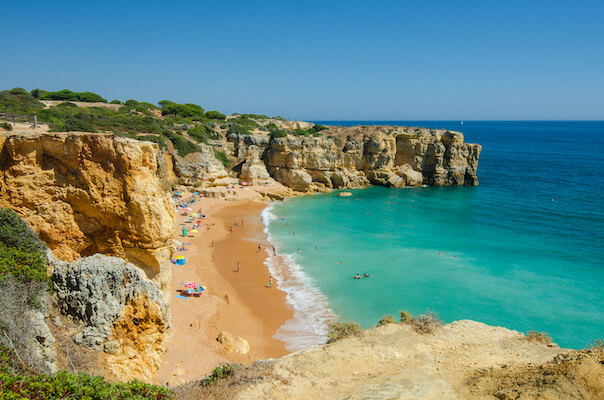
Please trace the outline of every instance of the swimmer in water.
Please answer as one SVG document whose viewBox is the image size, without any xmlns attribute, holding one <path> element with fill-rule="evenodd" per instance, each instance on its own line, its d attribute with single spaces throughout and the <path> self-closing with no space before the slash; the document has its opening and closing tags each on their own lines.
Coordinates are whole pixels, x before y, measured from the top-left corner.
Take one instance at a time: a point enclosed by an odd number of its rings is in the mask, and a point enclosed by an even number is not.
<svg viewBox="0 0 604 400">
<path fill-rule="evenodd" d="M 354 277 L 354 279 L 361 279 L 361 276 L 357 273 Z"/>
</svg>

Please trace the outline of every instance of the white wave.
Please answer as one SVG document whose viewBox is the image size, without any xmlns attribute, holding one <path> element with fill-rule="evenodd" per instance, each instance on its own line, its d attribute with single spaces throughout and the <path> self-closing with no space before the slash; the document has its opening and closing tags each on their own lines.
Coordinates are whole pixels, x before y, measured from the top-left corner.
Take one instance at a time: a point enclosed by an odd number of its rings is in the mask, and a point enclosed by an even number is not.
<svg viewBox="0 0 604 400">
<path fill-rule="evenodd" d="M 294 317 L 281 326 L 274 337 L 284 342 L 286 349 L 293 352 L 324 343 L 327 335 L 327 326 L 336 316 L 329 306 L 327 299 L 314 283 L 313 279 L 306 274 L 301 266 L 296 263 L 293 255 L 279 253 L 278 244 L 274 242 L 268 228 L 271 221 L 279 218 L 271 212 L 275 204 L 271 204 L 261 212 L 261 216 L 265 226 L 264 231 L 273 249 L 266 249 L 268 256 L 265 262 L 272 276 L 276 278 L 278 288 L 286 293 L 286 301 L 294 309 Z"/>
</svg>

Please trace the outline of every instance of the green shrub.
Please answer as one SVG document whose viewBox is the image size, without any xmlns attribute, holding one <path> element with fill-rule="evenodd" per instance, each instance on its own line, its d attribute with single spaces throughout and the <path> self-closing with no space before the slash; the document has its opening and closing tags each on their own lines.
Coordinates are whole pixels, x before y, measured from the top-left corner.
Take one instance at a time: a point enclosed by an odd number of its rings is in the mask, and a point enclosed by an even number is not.
<svg viewBox="0 0 604 400">
<path fill-rule="evenodd" d="M 185 138 L 180 134 L 172 132 L 166 132 L 165 134 L 173 144 L 179 156 L 183 157 L 190 153 L 202 151 L 200 147 L 192 143 Z"/>
<path fill-rule="evenodd" d="M 242 366 L 236 363 L 231 364 L 224 364 L 214 368 L 213 372 L 209 375 L 203 379 L 202 379 L 200 383 L 202 386 L 206 386 L 216 382 L 217 381 L 226 378 L 234 373 L 238 369 Z"/>
<path fill-rule="evenodd" d="M 328 326 L 328 339 L 327 343 L 332 343 L 338 340 L 349 337 L 354 336 L 359 336 L 362 334 L 362 330 L 360 326 L 356 323 L 352 322 L 341 322 L 333 321 Z"/>
<path fill-rule="evenodd" d="M 45 247 L 38 237 L 29 227 L 15 212 L 9 209 L 0 208 L 0 279 L 7 274 L 23 280 L 28 280 L 47 281 Z"/>
<path fill-rule="evenodd" d="M 1 122 L 0 124 L 0 128 L 7 131 L 12 131 L 13 128 L 11 124 L 7 122 Z"/>
<path fill-rule="evenodd" d="M 17 87 L 12 89 L 8 92 L 11 94 L 15 94 L 15 95 L 19 94 L 23 94 L 27 95 L 30 93 L 26 91 L 26 90 L 22 88 Z"/>
<path fill-rule="evenodd" d="M 292 131 L 292 134 L 295 136 L 310 136 L 311 134 L 309 131 L 302 129 L 297 128 Z"/>
<path fill-rule="evenodd" d="M 40 102 L 32 95 L 28 93 L 22 94 L 11 94 L 10 91 L 0 91 L 0 113 L 13 113 L 17 115 L 31 115 L 44 108 L 44 104 Z"/>
<path fill-rule="evenodd" d="M 108 104 L 124 104 L 119 100 L 115 99 L 113 100 Z"/>
<path fill-rule="evenodd" d="M 377 326 L 381 326 L 389 324 L 396 324 L 397 322 L 395 318 L 391 315 L 386 315 L 379 320 Z"/>
<path fill-rule="evenodd" d="M 227 116 L 223 114 L 218 112 L 219 111 L 208 111 L 205 113 L 205 117 L 209 119 L 215 119 L 224 120 L 226 117 Z"/>
<path fill-rule="evenodd" d="M 57 100 L 70 101 L 93 102 L 107 102 L 107 100 L 103 98 L 99 95 L 91 92 L 83 92 L 77 93 L 67 89 L 61 90 L 56 92 L 52 92 L 36 89 L 32 93 L 33 95 L 42 100 Z"/>
<path fill-rule="evenodd" d="M 411 315 L 409 312 L 402 310 L 403 311 L 399 311 L 400 319 L 401 323 L 408 323 L 411 319 Z"/>
<path fill-rule="evenodd" d="M 51 376 L 43 374 L 36 374 L 24 369 L 22 375 L 5 372 L 0 372 L 0 398 L 10 400 L 19 400 L 24 399 L 39 400 L 62 399 L 110 400 L 145 399 L 167 400 L 172 397 L 170 392 L 166 387 L 148 384 L 138 381 L 112 383 L 106 382 L 103 377 L 84 374 L 71 374 L 60 370 L 55 376 Z M 5 348 L 1 351 L 11 356 L 9 349 Z M 6 356 L 2 354 L 2 359 Z"/>
<path fill-rule="evenodd" d="M 225 153 L 221 152 L 214 148 L 214 154 L 216 158 L 217 159 L 226 167 L 228 163 L 228 161 L 227 157 Z"/>
<path fill-rule="evenodd" d="M 203 142 L 203 143 L 207 144 L 207 140 L 212 136 L 209 129 L 204 125 L 198 125 L 188 130 L 187 134 L 194 139 L 199 142 Z"/>
<path fill-rule="evenodd" d="M 532 330 L 531 330 L 526 333 L 526 336 L 525 336 L 527 340 L 542 343 L 548 345 L 552 343 L 552 338 L 545 333 L 543 332 L 539 332 Z"/>
<path fill-rule="evenodd" d="M 251 131 L 249 127 L 240 125 L 238 124 L 233 124 L 229 126 L 228 132 L 229 134 L 250 135 Z"/>
<path fill-rule="evenodd" d="M 411 319 L 409 322 L 420 334 L 429 334 L 433 333 L 436 329 L 442 325 L 441 321 L 438 317 L 436 313 L 430 311 L 417 317 Z"/>
<path fill-rule="evenodd" d="M 196 117 L 197 119 L 205 117 L 205 113 L 203 108 L 197 105 L 191 103 L 183 104 L 179 104 L 170 102 L 162 104 L 162 115 L 177 115 L 181 117 Z"/>
</svg>

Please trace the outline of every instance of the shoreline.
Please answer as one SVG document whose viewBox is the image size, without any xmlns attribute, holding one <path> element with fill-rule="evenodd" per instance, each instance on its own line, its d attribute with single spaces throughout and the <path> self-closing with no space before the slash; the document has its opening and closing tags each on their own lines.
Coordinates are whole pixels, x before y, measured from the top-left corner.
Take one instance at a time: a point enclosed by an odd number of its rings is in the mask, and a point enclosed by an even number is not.
<svg viewBox="0 0 604 400">
<path fill-rule="evenodd" d="M 275 276 L 273 279 L 273 288 L 269 287 L 269 273 L 266 263 L 267 255 L 265 251 L 258 251 L 258 242 L 264 248 L 268 243 L 260 215 L 266 205 L 253 199 L 256 192 L 238 190 L 238 200 L 201 197 L 191 206 L 193 213 L 201 209 L 206 216 L 197 230 L 183 237 L 181 232 L 186 216 L 178 214 L 175 219 L 177 231 L 176 240 L 189 244 L 184 252 L 177 251 L 175 256 L 186 256 L 186 265 L 171 264 L 172 275 L 169 295 L 170 299 L 171 333 L 164 343 L 167 350 L 162 356 L 161 365 L 156 375 L 156 383 L 173 385 L 202 378 L 220 364 L 233 362 L 247 364 L 260 359 L 281 357 L 289 353 L 285 347 L 285 343 L 274 337 L 278 329 L 295 315 L 286 302 L 286 294 L 277 288 Z M 249 343 L 249 352 L 245 354 L 227 351 L 216 339 L 221 331 L 230 333 L 234 338 L 240 337 Z M 206 289 L 201 297 L 180 298 L 177 291 L 185 287 L 180 283 L 190 281 L 204 285 Z M 181 199 L 187 200 L 191 194 L 185 193 Z M 245 224 L 233 225 L 236 219 L 239 224 L 242 218 Z M 240 264 L 240 271 L 235 273 L 238 260 Z M 232 225 L 233 233 L 228 230 Z"/>
</svg>

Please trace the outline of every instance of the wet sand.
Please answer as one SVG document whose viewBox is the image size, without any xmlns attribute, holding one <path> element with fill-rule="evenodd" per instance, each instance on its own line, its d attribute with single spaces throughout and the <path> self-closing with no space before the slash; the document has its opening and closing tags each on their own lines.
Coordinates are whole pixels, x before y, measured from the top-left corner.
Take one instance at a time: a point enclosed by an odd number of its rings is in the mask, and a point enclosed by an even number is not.
<svg viewBox="0 0 604 400">
<path fill-rule="evenodd" d="M 277 283 L 273 278 L 273 288 L 269 286 L 269 273 L 265 264 L 267 243 L 260 216 L 265 204 L 248 200 L 229 201 L 221 199 L 200 198 L 192 207 L 194 213 L 200 209 L 207 215 L 197 233 L 190 233 L 184 238 L 180 232 L 186 217 L 177 215 L 177 240 L 190 244 L 187 251 L 177 252 L 176 256 L 186 256 L 186 264 L 182 266 L 173 264 L 170 294 L 170 309 L 172 321 L 172 335 L 166 342 L 167 350 L 162 359 L 162 364 L 157 374 L 157 383 L 172 385 L 200 378 L 210 373 L 215 366 L 227 362 L 236 362 L 247 364 L 256 360 L 283 356 L 288 353 L 285 349 L 284 343 L 272 337 L 283 323 L 293 317 L 293 311 L 286 306 L 285 294 L 276 288 Z M 250 344 L 250 352 L 244 355 L 225 351 L 215 339 L 221 331 L 227 331 L 235 337 L 242 337 Z M 207 286 L 203 296 L 184 299 L 175 297 L 185 281 L 191 281 Z M 258 251 L 259 242 L 262 246 L 262 251 Z M 237 273 L 237 261 L 241 267 Z M 234 233 L 229 233 L 231 225 Z"/>
</svg>

